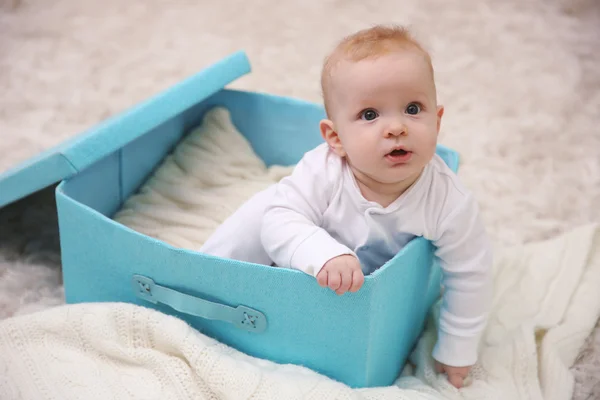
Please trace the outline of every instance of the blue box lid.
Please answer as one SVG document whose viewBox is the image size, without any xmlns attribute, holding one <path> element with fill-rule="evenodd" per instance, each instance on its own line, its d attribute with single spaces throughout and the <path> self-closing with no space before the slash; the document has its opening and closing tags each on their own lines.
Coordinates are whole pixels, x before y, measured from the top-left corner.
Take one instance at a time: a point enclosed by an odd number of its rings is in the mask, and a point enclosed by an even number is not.
<svg viewBox="0 0 600 400">
<path fill-rule="evenodd" d="M 250 72 L 251 68 L 245 52 L 239 51 L 217 62 L 177 84 L 147 100 L 106 120 L 95 127 L 8 170 L 0 175 L 0 208 L 78 173 L 92 164 L 117 150 L 161 124 L 217 92 L 231 82 Z"/>
</svg>

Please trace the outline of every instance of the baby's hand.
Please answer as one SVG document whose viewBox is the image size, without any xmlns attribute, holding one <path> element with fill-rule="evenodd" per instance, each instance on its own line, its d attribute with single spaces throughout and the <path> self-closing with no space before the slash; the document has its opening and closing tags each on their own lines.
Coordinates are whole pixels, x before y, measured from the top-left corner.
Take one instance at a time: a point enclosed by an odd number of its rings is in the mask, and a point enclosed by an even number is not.
<svg viewBox="0 0 600 400">
<path fill-rule="evenodd" d="M 348 291 L 355 292 L 361 287 L 364 281 L 364 276 L 362 272 L 359 260 L 354 255 L 342 255 L 334 258 L 325 263 L 322 269 L 317 276 L 317 280 L 320 286 L 324 287 L 328 287 L 339 295 Z"/>
<path fill-rule="evenodd" d="M 435 360 L 435 368 L 438 373 L 443 373 L 445 372 L 447 376 L 450 383 L 457 388 L 463 387 L 464 381 L 468 374 L 472 366 L 462 367 L 455 367 L 446 365 L 439 362 Z"/>
</svg>

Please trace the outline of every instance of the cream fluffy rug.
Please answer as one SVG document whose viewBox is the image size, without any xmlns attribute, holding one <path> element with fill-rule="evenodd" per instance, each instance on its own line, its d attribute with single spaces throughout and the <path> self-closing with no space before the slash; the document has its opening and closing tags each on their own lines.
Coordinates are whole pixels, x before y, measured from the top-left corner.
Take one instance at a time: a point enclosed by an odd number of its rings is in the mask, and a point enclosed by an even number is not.
<svg viewBox="0 0 600 400">
<path fill-rule="evenodd" d="M 499 243 L 516 244 L 547 238 L 586 222 L 600 220 L 600 6 L 597 0 L 464 1 L 452 2 L 441 0 L 322 1 L 294 2 L 224 0 L 211 2 L 165 1 L 23 0 L 12 10 L 5 0 L 0 10 L 0 172 L 176 82 L 237 49 L 246 49 L 255 71 L 233 86 L 320 101 L 318 84 L 321 60 L 339 36 L 376 22 L 409 23 L 432 52 L 441 100 L 446 107 L 442 142 L 458 150 L 462 155 L 461 177 L 476 192 L 492 237 Z M 62 300 L 57 266 L 55 224 L 52 213 L 43 209 L 52 205 L 47 192 L 0 211 L 0 314 L 4 317 L 57 304 Z M 575 399 L 600 397 L 600 334 L 597 330 L 574 368 L 578 382 Z M 30 204 L 41 205 L 42 209 L 31 209 Z"/>
</svg>

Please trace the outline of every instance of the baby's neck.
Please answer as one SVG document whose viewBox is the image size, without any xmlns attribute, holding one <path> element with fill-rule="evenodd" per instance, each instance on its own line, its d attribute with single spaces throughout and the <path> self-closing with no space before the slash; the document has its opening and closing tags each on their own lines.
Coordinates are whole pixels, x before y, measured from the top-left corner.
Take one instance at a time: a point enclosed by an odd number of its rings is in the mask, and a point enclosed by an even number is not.
<svg viewBox="0 0 600 400">
<path fill-rule="evenodd" d="M 351 167 L 353 173 L 361 193 L 366 200 L 378 203 L 384 208 L 388 207 L 391 204 L 397 199 L 417 181 L 421 173 L 402 181 L 393 183 L 383 183 L 376 180 Z"/>
</svg>

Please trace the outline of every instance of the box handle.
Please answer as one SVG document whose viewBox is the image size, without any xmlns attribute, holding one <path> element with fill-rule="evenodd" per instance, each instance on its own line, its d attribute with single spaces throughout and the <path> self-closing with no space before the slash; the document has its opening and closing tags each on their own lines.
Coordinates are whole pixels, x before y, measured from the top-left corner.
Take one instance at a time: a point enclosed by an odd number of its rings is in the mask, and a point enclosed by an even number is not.
<svg viewBox="0 0 600 400">
<path fill-rule="evenodd" d="M 180 312 L 207 319 L 224 321 L 231 323 L 238 328 L 246 331 L 258 333 L 265 331 L 267 326 L 267 321 L 265 315 L 258 311 L 242 305 L 240 305 L 235 308 L 182 293 L 177 291 L 157 284 L 150 278 L 139 275 L 134 275 L 132 281 L 133 290 L 137 297 L 141 298 L 154 304 L 161 303 L 166 305 Z"/>
</svg>

